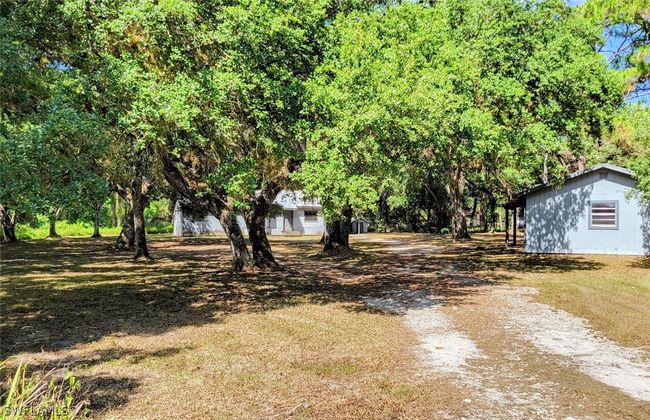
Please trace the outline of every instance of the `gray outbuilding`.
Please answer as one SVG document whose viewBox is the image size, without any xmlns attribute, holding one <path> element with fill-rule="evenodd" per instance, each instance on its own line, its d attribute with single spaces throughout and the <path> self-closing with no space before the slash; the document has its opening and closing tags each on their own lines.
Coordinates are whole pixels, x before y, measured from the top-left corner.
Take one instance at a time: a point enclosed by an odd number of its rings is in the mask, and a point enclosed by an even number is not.
<svg viewBox="0 0 650 420">
<path fill-rule="evenodd" d="M 506 214 L 513 210 L 514 226 L 516 226 L 517 208 L 523 208 L 525 240 L 525 252 L 530 253 L 573 253 L 596 254 L 650 255 L 650 206 L 642 200 L 631 171 L 625 168 L 609 164 L 599 164 L 590 169 L 569 175 L 560 189 L 546 183 L 520 193 L 515 200 L 506 205 Z M 516 230 L 513 230 L 513 239 L 516 244 Z"/>
<path fill-rule="evenodd" d="M 350 233 L 353 234 L 367 233 L 368 232 L 369 222 L 365 219 L 363 217 L 359 216 L 359 217 L 352 219 Z"/>
</svg>

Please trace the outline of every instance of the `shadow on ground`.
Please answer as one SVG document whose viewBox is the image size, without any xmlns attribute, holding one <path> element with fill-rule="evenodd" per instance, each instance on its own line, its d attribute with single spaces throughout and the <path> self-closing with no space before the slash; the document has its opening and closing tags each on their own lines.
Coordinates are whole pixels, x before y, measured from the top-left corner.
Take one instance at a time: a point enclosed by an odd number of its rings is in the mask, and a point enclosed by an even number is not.
<svg viewBox="0 0 650 420">
<path fill-rule="evenodd" d="M 424 290 L 436 294 L 443 304 L 464 304 L 463 297 L 491 284 L 509 279 L 501 272 L 593 270 L 599 267 L 597 263 L 579 257 L 549 256 L 527 256 L 516 250 L 503 248 L 498 237 L 486 236 L 467 243 L 453 244 L 444 238 L 428 235 L 370 236 L 357 240 L 354 251 L 345 256 L 327 257 L 320 255 L 318 241 L 274 240 L 273 247 L 285 270 L 278 272 L 249 272 L 233 274 L 229 270 L 229 245 L 224 239 L 151 240 L 152 253 L 157 258 L 152 262 L 132 262 L 129 253 L 107 251 L 110 240 L 69 239 L 56 241 L 32 241 L 2 247 L 2 313 L 0 359 L 26 352 L 59 351 L 115 334 L 156 335 L 181 326 L 220 322 L 233 313 L 262 312 L 290 305 L 340 303 L 354 311 L 368 310 L 361 302 L 363 297 L 379 297 L 394 289 Z M 97 410 L 110 409 L 125 403 L 127 397 L 138 385 L 134 378 L 84 377 L 84 383 L 92 390 L 91 407 Z M 165 356 L 117 350 L 92 354 L 82 359 L 60 358 L 55 361 L 58 366 L 89 366 L 107 361 Z"/>
</svg>

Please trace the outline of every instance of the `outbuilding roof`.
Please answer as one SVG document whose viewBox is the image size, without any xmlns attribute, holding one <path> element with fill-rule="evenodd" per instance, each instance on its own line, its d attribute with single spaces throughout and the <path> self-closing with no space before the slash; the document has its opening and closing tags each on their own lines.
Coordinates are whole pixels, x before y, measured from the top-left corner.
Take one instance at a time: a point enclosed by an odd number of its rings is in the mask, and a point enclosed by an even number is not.
<svg viewBox="0 0 650 420">
<path fill-rule="evenodd" d="M 584 175 L 604 169 L 614 172 L 620 173 L 629 176 L 633 176 L 634 172 L 632 170 L 619 166 L 607 163 L 601 163 L 587 169 L 569 174 L 565 176 L 565 180 L 576 178 Z M 555 185 L 551 183 L 542 183 L 524 190 L 516 194 L 514 199 L 507 203 L 503 207 L 510 208 L 520 207 L 525 205 L 526 197 L 530 194 L 544 189 L 553 187 Z"/>
<path fill-rule="evenodd" d="M 368 220 L 367 220 L 362 216 L 358 216 L 356 217 L 351 219 L 351 223 L 356 222 L 354 221 L 358 221 L 365 222 L 367 224 L 369 224 Z"/>
</svg>

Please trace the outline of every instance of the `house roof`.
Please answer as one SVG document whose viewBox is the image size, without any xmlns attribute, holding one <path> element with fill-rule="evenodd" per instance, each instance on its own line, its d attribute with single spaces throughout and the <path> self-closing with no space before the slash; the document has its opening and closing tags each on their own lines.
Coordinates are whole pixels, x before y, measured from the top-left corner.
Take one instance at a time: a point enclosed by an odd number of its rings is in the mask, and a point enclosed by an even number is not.
<svg viewBox="0 0 650 420">
<path fill-rule="evenodd" d="M 286 210 L 295 210 L 299 208 L 312 208 L 319 209 L 322 207 L 318 198 L 309 198 L 300 190 L 292 191 L 294 190 L 282 190 L 278 195 L 274 201 L 274 203 L 280 205 Z"/>
<path fill-rule="evenodd" d="M 604 169 L 610 171 L 620 173 L 629 176 L 633 176 L 633 171 L 623 167 L 607 163 L 601 163 L 587 169 L 569 174 L 565 176 L 565 181 L 571 179 Z M 553 187 L 555 185 L 551 183 L 542 183 L 521 191 L 515 195 L 515 198 L 509 202 L 505 204 L 506 208 L 520 207 L 526 203 L 526 196 L 534 192 Z"/>
</svg>

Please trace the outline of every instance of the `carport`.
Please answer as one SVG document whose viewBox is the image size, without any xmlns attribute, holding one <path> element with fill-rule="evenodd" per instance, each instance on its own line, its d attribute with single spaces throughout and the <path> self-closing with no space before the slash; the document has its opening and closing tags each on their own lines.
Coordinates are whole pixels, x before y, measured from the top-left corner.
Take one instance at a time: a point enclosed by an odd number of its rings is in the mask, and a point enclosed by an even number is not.
<svg viewBox="0 0 650 420">
<path fill-rule="evenodd" d="M 520 207 L 522 210 L 522 214 L 525 210 L 526 204 L 526 195 L 518 195 L 512 200 L 503 205 L 505 212 L 505 246 L 517 246 L 517 211 Z M 512 213 L 512 238 L 510 238 L 510 213 Z"/>
</svg>

